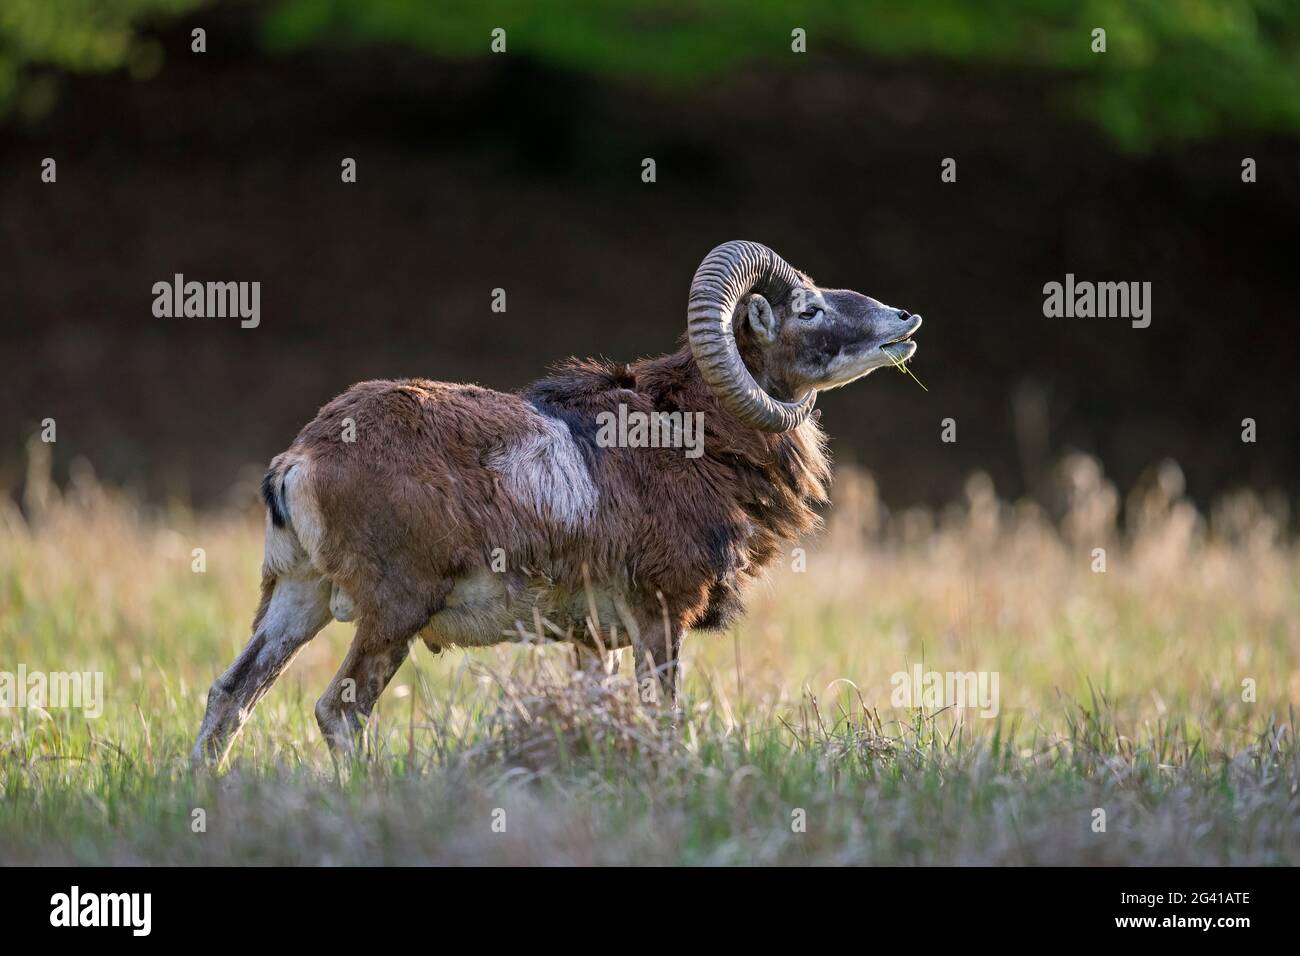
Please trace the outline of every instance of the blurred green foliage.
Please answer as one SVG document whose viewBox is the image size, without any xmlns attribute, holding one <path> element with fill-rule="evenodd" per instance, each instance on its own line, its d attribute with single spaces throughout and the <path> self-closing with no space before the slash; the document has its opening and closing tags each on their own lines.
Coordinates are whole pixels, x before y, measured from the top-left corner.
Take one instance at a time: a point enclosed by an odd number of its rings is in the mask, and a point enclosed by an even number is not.
<svg viewBox="0 0 1300 956">
<path fill-rule="evenodd" d="M 1035 68 L 1071 75 L 1074 106 L 1128 147 L 1141 148 L 1159 141 L 1193 139 L 1230 129 L 1300 131 L 1300 2 L 1292 0 L 823 0 L 815 3 L 763 0 L 480 0 L 470 4 L 432 4 L 424 0 L 282 0 L 265 23 L 265 37 L 274 48 L 298 47 L 327 40 L 396 43 L 443 55 L 486 56 L 492 28 L 506 28 L 510 51 L 597 74 L 690 85 L 756 58 L 796 66 L 801 62 L 791 51 L 791 30 L 805 29 L 810 57 L 831 47 L 891 57 L 930 56 L 948 60 Z M 1106 53 L 1092 52 L 1092 29 L 1106 29 Z"/>
<path fill-rule="evenodd" d="M 1074 107 L 1131 149 L 1236 130 L 1300 132 L 1300 0 L 818 0 L 475 0 L 457 3 L 431 0 L 265 0 L 260 37 L 273 52 L 342 44 L 405 46 L 437 56 L 488 56 L 491 30 L 505 28 L 509 51 L 574 70 L 635 81 L 686 87 L 757 59 L 796 67 L 808 61 L 791 53 L 791 30 L 805 29 L 810 60 L 829 48 L 895 58 L 923 56 L 950 61 L 1026 68 L 1066 76 Z M 131 24 L 192 9 L 203 0 L 5 0 L 0 5 L 0 107 L 13 97 L 18 70 L 30 63 L 80 70 L 129 66 L 133 43 Z M 1092 52 L 1092 29 L 1106 29 L 1106 53 Z"/>
<path fill-rule="evenodd" d="M 137 25 L 152 19 L 161 21 L 199 6 L 204 0 L 0 0 L 0 116 L 16 107 L 27 116 L 40 116 L 54 104 L 54 77 L 48 68 L 72 71 L 106 71 L 125 68 L 144 79 L 161 67 L 161 51 L 156 41 L 140 36 Z"/>
</svg>

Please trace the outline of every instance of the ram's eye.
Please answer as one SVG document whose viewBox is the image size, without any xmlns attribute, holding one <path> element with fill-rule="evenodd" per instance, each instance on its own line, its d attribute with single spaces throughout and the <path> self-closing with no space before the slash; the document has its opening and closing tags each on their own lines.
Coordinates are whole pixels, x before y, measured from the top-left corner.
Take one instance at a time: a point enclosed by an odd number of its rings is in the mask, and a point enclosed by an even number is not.
<svg viewBox="0 0 1300 956">
<path fill-rule="evenodd" d="M 807 320 L 819 319 L 823 311 L 821 308 L 812 308 L 800 314 L 800 319 Z"/>
</svg>

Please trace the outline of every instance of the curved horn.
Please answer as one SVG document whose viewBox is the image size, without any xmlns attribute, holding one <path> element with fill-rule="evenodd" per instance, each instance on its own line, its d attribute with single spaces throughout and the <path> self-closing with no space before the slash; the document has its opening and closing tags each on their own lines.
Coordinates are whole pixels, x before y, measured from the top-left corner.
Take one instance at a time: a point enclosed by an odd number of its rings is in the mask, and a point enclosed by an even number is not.
<svg viewBox="0 0 1300 956">
<path fill-rule="evenodd" d="M 688 337 L 692 353 L 702 375 L 721 405 L 743 423 L 770 432 L 784 432 L 798 427 L 811 413 L 816 395 L 815 390 L 797 404 L 774 399 L 759 386 L 740 358 L 733 330 L 733 313 L 740 299 L 751 291 L 757 291 L 776 305 L 800 282 L 797 271 L 769 248 L 755 242 L 736 240 L 717 245 L 704 259 L 693 278 L 688 305 Z"/>
</svg>

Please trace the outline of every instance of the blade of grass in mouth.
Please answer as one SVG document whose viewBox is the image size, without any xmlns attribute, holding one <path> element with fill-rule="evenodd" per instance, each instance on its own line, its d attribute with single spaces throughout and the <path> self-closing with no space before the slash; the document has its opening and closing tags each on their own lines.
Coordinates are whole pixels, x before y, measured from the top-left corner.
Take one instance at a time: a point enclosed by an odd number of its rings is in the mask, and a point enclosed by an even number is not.
<svg viewBox="0 0 1300 956">
<path fill-rule="evenodd" d="M 887 355 L 899 371 L 913 378 L 924 391 L 928 392 L 928 388 L 915 376 L 907 365 L 905 361 L 895 359 L 893 353 L 885 349 Z"/>
</svg>

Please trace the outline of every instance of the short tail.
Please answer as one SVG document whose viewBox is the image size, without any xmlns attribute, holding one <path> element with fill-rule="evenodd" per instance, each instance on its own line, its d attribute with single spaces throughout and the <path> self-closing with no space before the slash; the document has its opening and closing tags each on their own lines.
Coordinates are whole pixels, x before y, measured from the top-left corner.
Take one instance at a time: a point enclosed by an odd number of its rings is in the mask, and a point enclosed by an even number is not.
<svg viewBox="0 0 1300 956">
<path fill-rule="evenodd" d="M 310 462 L 300 455 L 288 451 L 273 459 L 261 485 L 261 492 L 267 508 L 266 537 L 264 559 L 264 574 L 282 575 L 296 569 L 301 570 L 304 562 L 310 562 L 312 553 L 319 544 L 319 520 L 314 498 L 309 487 Z"/>
<path fill-rule="evenodd" d="M 261 492 L 266 504 L 273 526 L 277 528 L 285 528 L 287 521 L 287 507 L 284 496 L 283 474 L 280 469 L 280 461 L 278 457 L 264 476 L 261 487 Z"/>
</svg>

